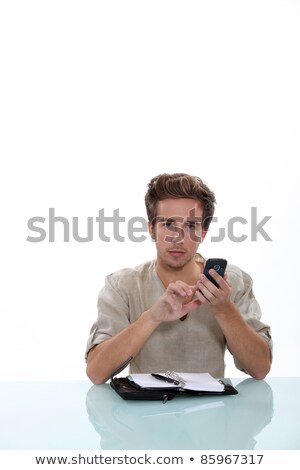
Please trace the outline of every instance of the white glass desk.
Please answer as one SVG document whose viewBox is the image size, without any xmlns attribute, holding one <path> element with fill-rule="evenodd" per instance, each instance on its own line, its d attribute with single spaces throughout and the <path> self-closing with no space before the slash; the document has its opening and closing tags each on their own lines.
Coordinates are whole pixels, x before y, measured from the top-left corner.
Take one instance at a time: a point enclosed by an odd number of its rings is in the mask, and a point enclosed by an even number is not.
<svg viewBox="0 0 300 470">
<path fill-rule="evenodd" d="M 68 450 L 81 449 L 119 449 L 164 449 L 217 449 L 221 450 L 232 449 L 241 450 L 300 449 L 300 404 L 299 400 L 300 378 L 269 378 L 264 381 L 233 379 L 232 382 L 240 393 L 235 396 L 211 397 L 177 397 L 165 404 L 161 402 L 124 401 L 106 384 L 94 387 L 89 381 L 33 382 L 0 382 L 0 450 L 64 449 Z"/>
</svg>

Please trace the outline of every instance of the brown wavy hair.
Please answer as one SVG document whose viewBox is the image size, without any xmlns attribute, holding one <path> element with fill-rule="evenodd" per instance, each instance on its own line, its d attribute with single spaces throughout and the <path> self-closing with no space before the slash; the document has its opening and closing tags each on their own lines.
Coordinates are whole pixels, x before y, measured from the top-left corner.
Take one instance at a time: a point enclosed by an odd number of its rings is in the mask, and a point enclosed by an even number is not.
<svg viewBox="0 0 300 470">
<path fill-rule="evenodd" d="M 203 208 L 202 229 L 207 231 L 213 216 L 216 202 L 215 195 L 199 177 L 190 175 L 183 173 L 178 173 L 170 174 L 164 173 L 152 178 L 148 185 L 147 192 L 145 196 L 145 203 L 147 212 L 148 220 L 152 226 L 155 224 L 156 216 L 156 206 L 158 201 L 169 198 L 187 198 L 196 200 L 200 202 Z"/>
</svg>

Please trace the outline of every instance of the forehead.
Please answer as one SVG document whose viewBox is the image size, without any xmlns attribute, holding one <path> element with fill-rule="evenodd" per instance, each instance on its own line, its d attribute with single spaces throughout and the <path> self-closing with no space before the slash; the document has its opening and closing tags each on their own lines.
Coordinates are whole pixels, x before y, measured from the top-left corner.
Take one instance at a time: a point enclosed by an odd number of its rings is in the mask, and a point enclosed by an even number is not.
<svg viewBox="0 0 300 470">
<path fill-rule="evenodd" d="M 198 201 L 193 199 L 183 198 L 178 199 L 174 198 L 170 198 L 159 201 L 156 206 L 156 217 L 162 217 L 169 218 L 173 217 L 190 218 L 202 216 L 203 212 L 202 204 Z"/>
</svg>

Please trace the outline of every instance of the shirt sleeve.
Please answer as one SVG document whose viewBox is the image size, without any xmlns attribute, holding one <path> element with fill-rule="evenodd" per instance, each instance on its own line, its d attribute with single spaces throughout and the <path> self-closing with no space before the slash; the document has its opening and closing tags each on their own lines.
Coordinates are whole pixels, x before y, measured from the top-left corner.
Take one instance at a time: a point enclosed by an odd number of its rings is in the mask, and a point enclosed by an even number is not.
<svg viewBox="0 0 300 470">
<path fill-rule="evenodd" d="M 130 324 L 129 317 L 129 307 L 128 300 L 126 297 L 126 293 L 122 292 L 117 283 L 114 282 L 113 275 L 106 276 L 105 285 L 99 293 L 97 306 L 98 308 L 98 317 L 96 321 L 92 326 L 88 339 L 86 348 L 85 359 L 87 359 L 88 352 L 95 346 L 114 336 Z"/>
<path fill-rule="evenodd" d="M 237 284 L 238 286 L 235 294 L 233 300 L 238 310 L 248 325 L 252 328 L 262 337 L 266 340 L 269 346 L 271 362 L 273 355 L 273 344 L 270 326 L 261 321 L 261 309 L 254 295 L 253 288 L 253 282 L 250 276 L 241 270 L 241 275 L 237 277 Z M 234 362 L 237 368 L 242 371 L 247 373 L 236 358 L 234 356 Z"/>
</svg>

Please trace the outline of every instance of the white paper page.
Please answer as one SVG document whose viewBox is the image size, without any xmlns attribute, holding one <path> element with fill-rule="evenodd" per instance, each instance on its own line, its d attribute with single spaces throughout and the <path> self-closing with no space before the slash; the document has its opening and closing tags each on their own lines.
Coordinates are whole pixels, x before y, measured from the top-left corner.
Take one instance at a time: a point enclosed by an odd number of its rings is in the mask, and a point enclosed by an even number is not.
<svg viewBox="0 0 300 470">
<path fill-rule="evenodd" d="M 177 373 L 185 382 L 184 388 L 186 389 L 198 391 L 224 391 L 224 385 L 220 383 L 217 379 L 213 378 L 209 373 Z"/>
<path fill-rule="evenodd" d="M 175 373 L 184 380 L 185 384 L 183 388 L 195 391 L 220 391 L 220 392 L 224 390 L 224 385 L 219 382 L 208 373 Z M 157 379 L 149 374 L 130 374 L 133 381 L 142 387 L 157 388 L 176 388 L 179 386 L 174 384 Z"/>
<path fill-rule="evenodd" d="M 147 388 L 178 388 L 178 385 L 177 385 L 159 380 L 149 374 L 130 374 L 130 376 L 134 382 L 142 387 Z M 162 375 L 164 374 L 159 374 Z"/>
</svg>

